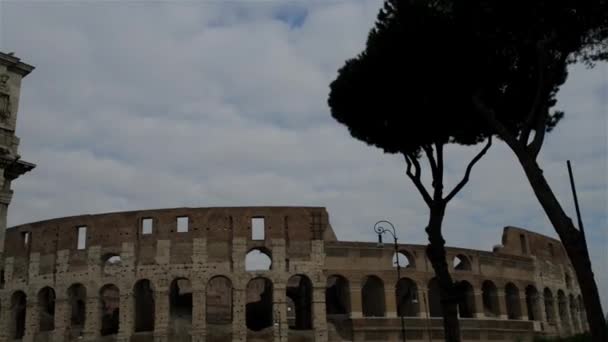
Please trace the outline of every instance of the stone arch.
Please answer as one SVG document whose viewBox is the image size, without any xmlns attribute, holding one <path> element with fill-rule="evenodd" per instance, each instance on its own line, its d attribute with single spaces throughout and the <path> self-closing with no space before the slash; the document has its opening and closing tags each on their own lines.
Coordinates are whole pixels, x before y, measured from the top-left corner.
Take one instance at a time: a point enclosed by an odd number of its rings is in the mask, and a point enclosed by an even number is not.
<svg viewBox="0 0 608 342">
<path fill-rule="evenodd" d="M 453 266 L 454 270 L 459 271 L 467 271 L 472 269 L 472 265 L 470 259 L 466 256 L 463 254 L 457 254 L 453 259 Z"/>
<path fill-rule="evenodd" d="M 545 312 L 546 318 L 548 322 L 554 322 L 555 320 L 555 312 L 553 295 L 550 289 L 549 288 L 545 288 L 543 292 L 544 301 L 545 307 Z"/>
<path fill-rule="evenodd" d="M 396 253 L 393 253 L 392 260 L 392 266 L 396 268 L 398 264 L 401 268 L 410 268 L 414 269 L 416 266 L 415 259 L 409 251 L 405 250 L 400 250 Z"/>
<path fill-rule="evenodd" d="M 520 296 L 519 290 L 515 284 L 509 282 L 505 287 L 505 300 L 506 304 L 507 318 L 513 320 L 520 319 L 521 315 Z"/>
<path fill-rule="evenodd" d="M 587 323 L 586 315 L 586 311 L 582 297 L 583 296 L 579 294 L 577 297 L 579 317 L 580 322 L 582 331 L 586 331 L 586 321 Z"/>
<path fill-rule="evenodd" d="M 180 277 L 181 278 L 176 278 L 171 282 L 169 291 L 170 319 L 170 326 L 174 335 L 179 335 L 179 332 L 190 331 L 192 326 L 192 311 L 193 307 L 192 286 L 190 280 L 186 278 Z"/>
<path fill-rule="evenodd" d="M 403 316 L 408 317 L 413 317 L 417 316 L 419 312 L 418 289 L 417 285 L 415 281 L 409 278 L 401 278 L 397 283 L 395 289 L 395 295 L 397 306 L 397 313 L 399 317 Z"/>
<path fill-rule="evenodd" d="M 441 302 L 439 282 L 435 277 L 429 281 L 428 286 L 428 295 L 429 313 L 430 317 L 443 317 Z"/>
<path fill-rule="evenodd" d="M 572 282 L 570 274 L 567 272 L 565 272 L 564 279 L 565 284 L 567 289 L 571 289 L 572 287 Z"/>
<path fill-rule="evenodd" d="M 557 293 L 558 311 L 561 325 L 565 327 L 570 325 L 567 306 L 568 306 L 566 297 L 564 291 L 560 289 Z"/>
<path fill-rule="evenodd" d="M 258 277 L 249 281 L 247 285 L 246 294 L 247 301 L 246 308 L 246 324 L 247 328 L 253 331 L 259 331 L 273 326 L 273 284 L 269 279 L 262 277 Z"/>
<path fill-rule="evenodd" d="M 26 294 L 22 291 L 18 290 L 13 293 L 11 297 L 11 316 L 10 335 L 13 339 L 18 340 L 22 339 L 25 334 L 25 325 L 27 305 L 27 298 Z"/>
<path fill-rule="evenodd" d="M 536 288 L 532 285 L 528 285 L 525 290 L 526 302 L 527 309 L 528 315 L 528 320 L 537 320 L 537 321 L 541 320 L 540 301 L 540 297 L 538 292 Z"/>
<path fill-rule="evenodd" d="M 312 300 L 313 290 L 312 283 L 308 277 L 304 275 L 295 275 L 290 277 L 287 283 L 286 292 L 287 298 L 290 298 L 293 302 L 293 307 L 295 319 L 293 322 L 289 322 L 289 328 L 297 330 L 307 330 L 312 329 Z"/>
<path fill-rule="evenodd" d="M 134 328 L 135 332 L 154 331 L 155 321 L 155 307 L 154 290 L 151 283 L 148 279 L 140 279 L 135 284 L 133 289 L 134 305 Z"/>
<path fill-rule="evenodd" d="M 573 294 L 570 294 L 568 298 L 569 299 L 570 315 L 570 319 L 572 323 L 573 329 L 577 330 L 575 331 L 581 331 L 580 326 L 578 318 L 578 314 L 577 311 L 578 311 L 575 299 Z"/>
<path fill-rule="evenodd" d="M 465 280 L 458 281 L 458 286 L 460 290 L 460 297 L 458 302 L 458 306 L 459 316 L 463 318 L 473 318 L 475 310 L 475 299 L 474 290 L 473 286 L 469 282 Z"/>
<path fill-rule="evenodd" d="M 206 290 L 206 322 L 210 324 L 228 324 L 232 322 L 232 305 L 233 289 L 231 280 L 224 276 L 214 276 L 208 282 Z"/>
<path fill-rule="evenodd" d="M 362 312 L 364 317 L 385 317 L 385 294 L 383 281 L 378 277 L 374 275 L 369 275 L 364 278 L 362 282 L 362 288 L 361 292 L 362 300 Z"/>
<path fill-rule="evenodd" d="M 350 289 L 348 280 L 344 277 L 340 275 L 331 275 L 327 280 L 325 294 L 326 313 L 329 319 L 329 315 L 348 315 L 350 312 Z"/>
<path fill-rule="evenodd" d="M 257 247 L 248 251 L 245 258 L 245 271 L 263 271 L 272 269 L 272 256 L 271 251 L 266 248 L 261 247 Z"/>
<path fill-rule="evenodd" d="M 70 333 L 72 338 L 76 338 L 82 336 L 85 322 L 86 320 L 86 303 L 87 293 L 86 289 L 84 285 L 79 283 L 75 283 L 70 286 L 67 291 L 68 301 L 70 308 L 70 314 L 69 318 L 70 326 Z"/>
<path fill-rule="evenodd" d="M 50 331 L 54 330 L 55 310 L 55 301 L 56 297 L 54 289 L 50 287 L 46 286 L 41 289 L 38 293 L 37 297 L 38 301 L 38 326 L 40 332 Z"/>
<path fill-rule="evenodd" d="M 117 334 L 119 330 L 120 318 L 120 292 L 117 286 L 113 284 L 107 284 L 100 288 L 99 295 L 100 323 L 100 335 L 105 336 Z"/>
<path fill-rule="evenodd" d="M 498 292 L 497 288 L 493 282 L 489 280 L 485 280 L 482 285 L 482 297 L 485 317 L 498 317 L 500 314 L 499 309 L 498 296 Z"/>
</svg>

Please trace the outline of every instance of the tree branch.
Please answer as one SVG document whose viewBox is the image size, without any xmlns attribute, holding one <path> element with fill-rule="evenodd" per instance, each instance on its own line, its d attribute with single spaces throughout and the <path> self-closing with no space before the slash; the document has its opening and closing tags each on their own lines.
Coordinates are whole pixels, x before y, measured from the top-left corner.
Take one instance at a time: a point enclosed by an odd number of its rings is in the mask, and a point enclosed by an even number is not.
<svg viewBox="0 0 608 342">
<path fill-rule="evenodd" d="M 434 175 L 434 182 L 433 180 L 434 188 L 434 200 L 442 200 L 443 192 L 443 178 L 444 168 L 443 153 L 443 149 L 444 143 L 435 143 L 435 147 L 437 158 L 436 168 L 436 172 Z"/>
<path fill-rule="evenodd" d="M 538 74 L 537 81 L 536 90 L 533 102 L 529 112 L 522 128 L 522 132 L 521 136 L 519 140 L 524 146 L 528 144 L 528 140 L 531 132 L 535 117 L 540 114 L 539 112 L 539 108 L 541 101 L 545 80 L 545 48 L 544 48 L 546 41 L 542 41 L 538 43 L 536 48 L 537 52 L 537 62 Z"/>
<path fill-rule="evenodd" d="M 546 124 L 547 120 L 548 112 L 544 107 L 543 110 L 539 112 L 537 119 L 534 138 L 530 144 L 526 147 L 529 152 L 535 161 L 537 157 L 543 144 L 546 130 Z"/>
<path fill-rule="evenodd" d="M 521 152 L 525 146 L 519 143 L 515 136 L 509 132 L 506 128 L 496 117 L 495 111 L 491 108 L 487 107 L 480 97 L 480 92 L 478 91 L 473 97 L 473 102 L 476 108 L 480 114 L 484 117 L 491 127 L 495 129 L 498 136 L 506 142 L 513 151 L 517 154 Z"/>
<path fill-rule="evenodd" d="M 412 181 L 422 196 L 427 206 L 431 207 L 432 200 L 428 192 L 424 186 L 421 181 L 420 172 L 420 165 L 417 160 L 415 156 L 408 155 L 407 153 L 403 153 L 407 166 L 406 173 Z M 412 163 L 415 169 L 415 173 L 413 175 L 411 171 Z"/>
<path fill-rule="evenodd" d="M 435 159 L 433 155 L 433 150 L 431 146 L 427 145 L 423 145 L 422 147 L 425 152 L 426 155 L 433 174 L 437 171 L 437 165 Z"/>
<path fill-rule="evenodd" d="M 488 150 L 492 144 L 492 136 L 489 136 L 486 144 L 484 147 L 469 163 L 467 167 L 463 178 L 454 188 L 448 195 L 445 199 L 444 198 L 445 203 L 449 202 L 466 184 L 469 180 L 470 174 L 473 167 L 485 154 Z"/>
</svg>

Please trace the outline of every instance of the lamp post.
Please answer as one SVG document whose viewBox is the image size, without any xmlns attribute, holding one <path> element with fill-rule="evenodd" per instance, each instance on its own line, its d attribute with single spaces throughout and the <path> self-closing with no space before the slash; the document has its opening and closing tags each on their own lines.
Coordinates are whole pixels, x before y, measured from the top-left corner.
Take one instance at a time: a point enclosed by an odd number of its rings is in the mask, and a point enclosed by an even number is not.
<svg viewBox="0 0 608 342">
<path fill-rule="evenodd" d="M 381 220 L 376 222 L 373 228 L 378 236 L 378 246 L 381 247 L 383 246 L 382 235 L 388 232 L 393 237 L 394 245 L 394 249 L 396 260 L 397 282 L 395 285 L 395 292 L 397 289 L 397 285 L 401 278 L 400 271 L 401 266 L 399 260 L 398 241 L 395 228 L 393 224 L 386 220 Z M 397 303 L 397 313 L 400 317 L 401 329 L 402 341 L 406 342 L 405 329 L 405 323 L 403 315 L 399 313 L 399 303 Z M 389 227 L 387 229 L 385 225 Z"/>
</svg>

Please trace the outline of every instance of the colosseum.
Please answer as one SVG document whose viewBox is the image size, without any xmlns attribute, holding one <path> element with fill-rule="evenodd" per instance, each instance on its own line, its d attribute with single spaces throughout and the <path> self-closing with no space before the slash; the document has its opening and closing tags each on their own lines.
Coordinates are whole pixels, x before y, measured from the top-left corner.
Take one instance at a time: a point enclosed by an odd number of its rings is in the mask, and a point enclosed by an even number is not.
<svg viewBox="0 0 608 342">
<path fill-rule="evenodd" d="M 58 218 L 6 228 L 6 212 L 12 196 L 11 182 L 36 166 L 21 160 L 17 152 L 19 140 L 14 134 L 21 79 L 34 69 L 12 55 L 0 53 L 0 145 L 1 153 L 0 237 L 0 341 L 326 341 L 439 341 L 443 339 L 442 315 L 434 273 L 426 257 L 424 245 L 338 241 L 330 223 L 328 212 L 323 207 L 244 207 L 156 209 Z M 536 336 L 568 335 L 587 330 L 580 291 L 564 249 L 558 240 L 516 227 L 504 227 L 501 243 L 491 251 L 448 247 L 447 252 L 452 276 L 465 284 L 466 292 L 458 306 L 463 339 L 469 341 L 501 341 L 530 340 Z"/>
</svg>

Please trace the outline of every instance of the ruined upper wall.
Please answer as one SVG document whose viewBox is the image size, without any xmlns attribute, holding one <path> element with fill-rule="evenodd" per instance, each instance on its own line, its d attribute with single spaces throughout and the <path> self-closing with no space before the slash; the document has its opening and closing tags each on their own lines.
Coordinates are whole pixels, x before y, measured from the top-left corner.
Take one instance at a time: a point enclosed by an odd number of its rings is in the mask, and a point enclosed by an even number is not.
<svg viewBox="0 0 608 342">
<path fill-rule="evenodd" d="M 551 262 L 569 264 L 569 259 L 560 241 L 556 239 L 524 229 L 516 227 L 508 226 L 503 229 L 502 246 L 499 250 L 500 253 L 527 256 L 534 256 L 539 259 L 548 260 L 553 261 Z"/>
</svg>

